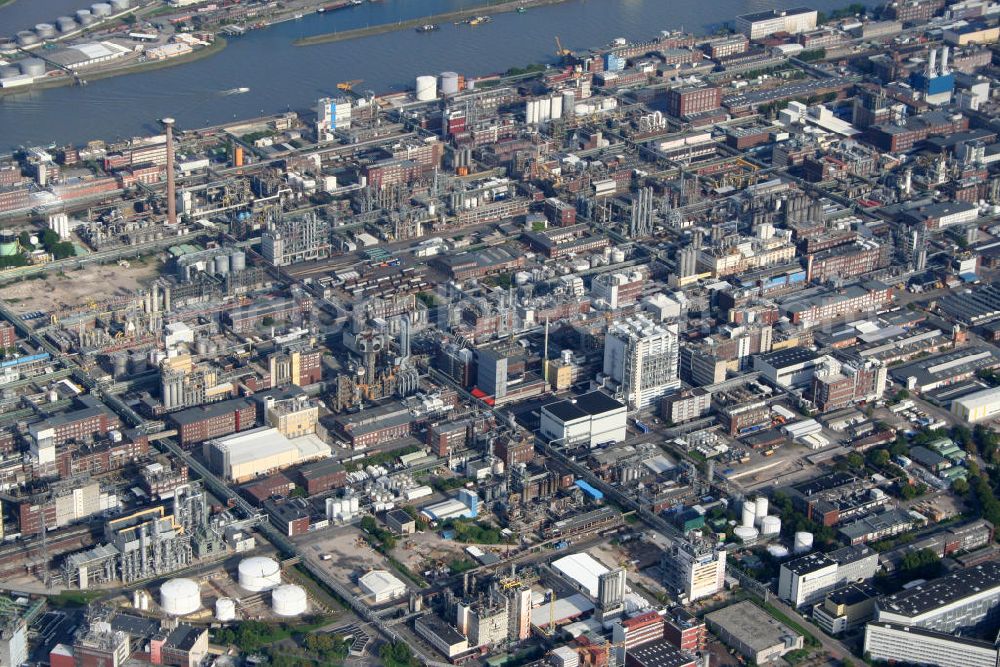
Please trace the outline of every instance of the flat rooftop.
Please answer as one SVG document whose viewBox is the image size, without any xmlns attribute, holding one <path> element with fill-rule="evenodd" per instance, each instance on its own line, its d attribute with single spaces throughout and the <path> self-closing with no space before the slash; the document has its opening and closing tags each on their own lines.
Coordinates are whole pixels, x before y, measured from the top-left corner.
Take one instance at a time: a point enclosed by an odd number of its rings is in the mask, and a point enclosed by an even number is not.
<svg viewBox="0 0 1000 667">
<path fill-rule="evenodd" d="M 756 653 L 786 642 L 785 637 L 799 637 L 798 633 L 778 621 L 765 611 L 750 601 L 744 601 L 707 614 L 705 618 L 708 623 L 722 628 L 740 642 L 749 647 Z"/>
<path fill-rule="evenodd" d="M 981 564 L 961 570 L 882 598 L 878 602 L 879 609 L 896 614 L 912 617 L 920 616 L 936 609 L 991 590 L 1000 595 L 1000 561 L 988 561 Z"/>
</svg>

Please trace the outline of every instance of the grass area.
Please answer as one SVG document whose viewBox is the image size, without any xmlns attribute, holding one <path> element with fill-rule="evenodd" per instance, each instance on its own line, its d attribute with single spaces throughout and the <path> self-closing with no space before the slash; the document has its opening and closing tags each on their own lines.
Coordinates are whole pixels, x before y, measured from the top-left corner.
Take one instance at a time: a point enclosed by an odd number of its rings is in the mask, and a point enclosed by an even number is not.
<svg viewBox="0 0 1000 667">
<path fill-rule="evenodd" d="M 86 606 L 103 595 L 102 591 L 68 590 L 49 598 L 49 603 L 56 607 L 82 606 Z"/>
<path fill-rule="evenodd" d="M 777 620 L 801 635 L 805 638 L 805 642 L 807 646 L 818 646 L 819 642 L 813 634 L 802 625 L 791 618 L 773 605 L 764 602 L 758 598 L 756 602 Z"/>
<path fill-rule="evenodd" d="M 290 576 L 295 579 L 297 583 L 307 589 L 310 595 L 322 603 L 327 609 L 332 610 L 339 608 L 347 608 L 347 604 L 343 600 L 316 578 L 307 570 L 301 565 L 296 565 L 287 571 Z"/>
</svg>

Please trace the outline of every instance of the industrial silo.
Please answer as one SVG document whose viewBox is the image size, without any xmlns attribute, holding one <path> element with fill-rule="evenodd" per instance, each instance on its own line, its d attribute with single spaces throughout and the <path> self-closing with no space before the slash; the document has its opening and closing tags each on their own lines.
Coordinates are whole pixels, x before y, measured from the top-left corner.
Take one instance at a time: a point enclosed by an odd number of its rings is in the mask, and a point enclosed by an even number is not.
<svg viewBox="0 0 1000 667">
<path fill-rule="evenodd" d="M 272 610 L 276 615 L 286 617 L 293 617 L 298 616 L 306 612 L 307 608 L 307 596 L 305 591 L 302 587 L 292 584 L 280 585 L 272 591 Z"/>
<path fill-rule="evenodd" d="M 215 269 L 216 274 L 223 275 L 227 274 L 230 269 L 229 260 L 229 256 L 225 254 L 221 254 L 214 257 Z"/>
<path fill-rule="evenodd" d="M 95 3 L 91 5 L 90 10 L 94 17 L 103 18 L 111 15 L 112 11 L 111 5 L 107 3 L 102 2 L 100 3 Z"/>
<path fill-rule="evenodd" d="M 19 65 L 22 73 L 29 76 L 38 77 L 45 75 L 45 62 L 38 58 L 27 58 L 19 62 Z"/>
<path fill-rule="evenodd" d="M 34 26 L 34 31 L 39 38 L 44 39 L 50 39 L 56 36 L 56 28 L 54 25 L 47 23 L 41 23 Z"/>
<path fill-rule="evenodd" d="M 434 76 L 425 75 L 416 77 L 416 99 L 419 101 L 433 101 L 436 97 L 437 80 Z"/>
<path fill-rule="evenodd" d="M 449 72 L 442 72 L 440 76 L 441 82 L 441 93 L 445 95 L 451 95 L 459 93 L 459 75 L 455 72 L 447 71 Z"/>
<path fill-rule="evenodd" d="M 82 9 L 75 12 L 75 16 L 78 23 L 83 26 L 87 26 L 93 24 L 95 19 L 91 11 L 87 9 Z"/>
<path fill-rule="evenodd" d="M 190 614 L 198 610 L 201 606 L 200 584 L 190 579 L 184 578 L 177 578 L 166 581 L 160 588 L 160 605 L 165 613 L 175 616 L 182 616 Z"/>
<path fill-rule="evenodd" d="M 741 526 L 746 527 L 753 527 L 755 520 L 755 503 L 748 499 L 743 501 L 742 505 Z"/>
<path fill-rule="evenodd" d="M 16 37 L 19 45 L 23 47 L 35 45 L 39 43 L 39 37 L 32 31 L 25 30 L 17 33 Z"/>
<path fill-rule="evenodd" d="M 215 608 L 215 614 L 218 621 L 224 622 L 236 620 L 236 608 L 234 600 L 231 598 L 220 598 L 216 601 Z"/>
<path fill-rule="evenodd" d="M 18 247 L 17 234 L 9 230 L 0 231 L 0 256 L 7 257 L 16 255 L 18 251 Z"/>
<path fill-rule="evenodd" d="M 813 544 L 813 534 L 809 532 L 799 531 L 794 534 L 793 551 L 796 555 L 799 555 L 808 553 L 812 550 Z"/>
<path fill-rule="evenodd" d="M 237 272 L 245 270 L 246 266 L 246 257 L 244 251 L 235 251 L 230 256 L 230 270 L 233 272 Z"/>
<path fill-rule="evenodd" d="M 77 22 L 74 18 L 67 16 L 61 16 L 56 19 L 56 24 L 60 32 L 65 33 L 71 32 L 77 28 L 79 24 Z"/>
<path fill-rule="evenodd" d="M 763 518 L 768 515 L 769 505 L 768 497 L 763 496 L 757 497 L 754 502 L 755 510 L 755 524 L 759 525 Z"/>
<path fill-rule="evenodd" d="M 238 575 L 239 585 L 246 590 L 252 592 L 260 592 L 269 590 L 281 584 L 280 568 L 277 562 L 269 557 L 255 556 L 242 560 L 238 567 Z"/>
</svg>

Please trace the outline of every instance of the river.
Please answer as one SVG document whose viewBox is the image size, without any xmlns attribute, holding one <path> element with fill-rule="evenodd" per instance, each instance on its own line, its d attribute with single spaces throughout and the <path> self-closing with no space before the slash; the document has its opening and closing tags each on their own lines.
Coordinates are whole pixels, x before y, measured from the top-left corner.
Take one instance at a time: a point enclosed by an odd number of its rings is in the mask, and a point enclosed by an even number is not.
<svg viewBox="0 0 1000 667">
<path fill-rule="evenodd" d="M 699 33 L 710 32 L 739 14 L 802 4 L 794 0 L 576 0 L 532 8 L 524 14 L 507 13 L 495 16 L 493 22 L 479 27 L 445 25 L 435 33 L 421 34 L 407 30 L 305 47 L 292 46 L 293 40 L 311 35 L 400 21 L 484 4 L 481 0 L 384 0 L 324 14 L 311 14 L 230 40 L 227 48 L 213 56 L 174 67 L 93 81 L 85 87 L 65 87 L 0 97 L 0 151 L 23 145 L 82 143 L 92 139 L 109 139 L 154 133 L 159 117 L 174 116 L 180 128 L 198 127 L 288 110 L 311 108 L 318 97 L 336 94 L 336 82 L 357 79 L 365 81 L 355 89 L 385 92 L 413 87 L 414 76 L 452 70 L 468 75 L 482 75 L 532 63 L 555 61 L 555 36 L 559 36 L 564 47 L 576 50 L 602 45 L 617 37 L 640 39 L 654 37 L 660 29 L 682 29 Z M 6 33 L 67 12 L 66 0 L 18 0 L 0 10 L 0 30 Z M 845 5 L 847 0 L 813 0 L 809 5 L 824 11 Z M 220 91 L 248 86 L 249 94 L 223 96 Z M 41 12 L 38 5 L 50 5 L 55 11 Z"/>
</svg>

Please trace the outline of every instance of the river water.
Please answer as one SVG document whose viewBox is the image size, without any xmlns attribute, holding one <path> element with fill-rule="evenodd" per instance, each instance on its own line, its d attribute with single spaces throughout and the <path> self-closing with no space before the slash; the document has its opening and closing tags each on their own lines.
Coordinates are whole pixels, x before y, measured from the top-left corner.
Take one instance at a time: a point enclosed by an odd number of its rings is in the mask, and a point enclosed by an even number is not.
<svg viewBox="0 0 1000 667">
<path fill-rule="evenodd" d="M 382 92 L 412 88 L 415 75 L 452 70 L 468 75 L 482 75 L 532 63 L 555 61 L 555 36 L 559 36 L 564 47 L 576 50 L 605 44 L 617 37 L 640 39 L 654 37 L 660 29 L 683 29 L 698 33 L 711 32 L 739 14 L 801 4 L 801 0 L 576 0 L 530 9 L 524 14 L 499 14 L 491 23 L 477 27 L 445 25 L 435 33 L 419 34 L 412 29 L 305 47 L 292 46 L 295 39 L 316 34 L 390 23 L 483 4 L 483 0 L 383 0 L 324 14 L 312 14 L 229 40 L 226 50 L 201 60 L 164 69 L 93 81 L 85 87 L 65 87 L 0 97 L 0 151 L 23 145 L 82 143 L 94 138 L 112 139 L 156 132 L 156 119 L 173 115 L 181 128 L 197 127 L 266 114 L 312 107 L 317 98 L 336 94 L 336 82 L 357 79 L 365 81 L 355 89 Z M 18 0 L 0 10 L 0 33 L 8 34 L 70 11 L 68 0 Z M 812 0 L 809 5 L 825 11 L 844 5 L 847 0 Z M 220 91 L 248 86 L 249 94 L 225 96 Z"/>
</svg>

